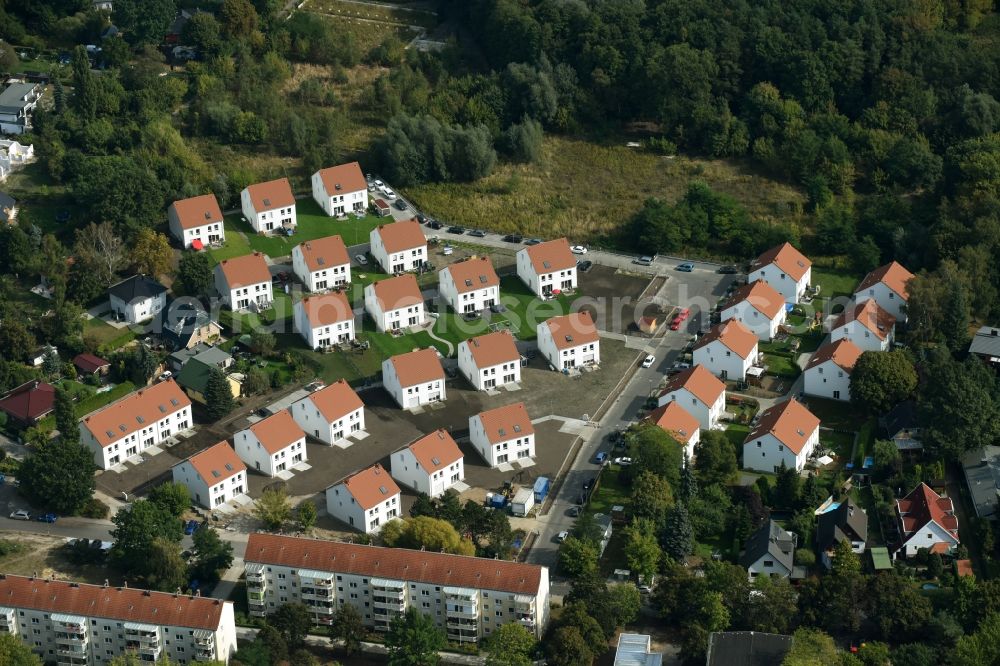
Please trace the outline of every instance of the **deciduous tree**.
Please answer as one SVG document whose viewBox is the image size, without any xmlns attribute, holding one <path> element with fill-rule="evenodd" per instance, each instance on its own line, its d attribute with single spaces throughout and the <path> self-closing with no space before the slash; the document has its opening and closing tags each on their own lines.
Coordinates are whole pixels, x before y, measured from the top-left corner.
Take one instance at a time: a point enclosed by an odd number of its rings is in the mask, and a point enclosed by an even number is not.
<svg viewBox="0 0 1000 666">
<path fill-rule="evenodd" d="M 850 392 L 852 402 L 872 413 L 879 413 L 887 411 L 895 405 L 913 395 L 917 385 L 917 374 L 910 356 L 903 350 L 894 350 L 887 352 L 864 352 L 857 360 L 850 376 Z"/>
<path fill-rule="evenodd" d="M 632 483 L 632 494 L 628 507 L 634 519 L 647 519 L 658 525 L 662 524 L 667 512 L 674 504 L 673 496 L 669 482 L 649 471 L 643 470 Z"/>
<path fill-rule="evenodd" d="M 330 629 L 331 637 L 342 641 L 345 653 L 349 656 L 361 649 L 361 639 L 365 634 L 363 620 L 359 611 L 352 604 L 342 604 L 337 611 Z"/>
<path fill-rule="evenodd" d="M 404 614 L 394 618 L 386 635 L 385 642 L 389 655 L 389 666 L 436 666 L 440 661 L 438 651 L 444 648 L 446 642 L 445 636 L 437 626 L 431 615 L 425 614 L 410 606 Z"/>
<path fill-rule="evenodd" d="M 233 549 L 232 544 L 220 538 L 217 530 L 207 525 L 196 530 L 193 536 L 193 542 L 195 557 L 191 570 L 194 577 L 204 584 L 218 581 L 222 573 L 231 567 L 233 562 Z"/>
<path fill-rule="evenodd" d="M 300 527 L 306 533 L 310 532 L 315 524 L 317 517 L 317 512 L 316 505 L 310 500 L 306 500 L 299 505 L 297 512 L 297 516 Z"/>
<path fill-rule="evenodd" d="M 259 498 L 255 501 L 254 515 L 263 522 L 266 528 L 272 530 L 280 528 L 291 516 L 291 507 L 286 491 L 278 489 L 265 489 Z"/>
<path fill-rule="evenodd" d="M 655 523 L 645 519 L 634 519 L 632 524 L 624 529 L 626 560 L 630 570 L 637 574 L 642 580 L 650 581 L 657 572 L 662 558 L 662 551 L 657 540 Z"/>
<path fill-rule="evenodd" d="M 171 515 L 179 518 L 191 505 L 191 499 L 189 490 L 184 484 L 173 482 L 168 482 L 158 485 L 149 492 L 148 500 L 165 510 Z"/>
<path fill-rule="evenodd" d="M 95 267 L 100 271 L 97 277 L 102 285 L 107 287 L 114 281 L 118 272 L 126 266 L 126 250 L 120 235 L 111 223 L 105 222 L 100 224 L 92 223 L 77 231 L 74 253 L 78 261 L 82 260 Z"/>
<path fill-rule="evenodd" d="M 4 633 L 0 635 L 0 662 L 9 666 L 42 666 L 42 662 L 18 636 L 12 633 Z"/>
<path fill-rule="evenodd" d="M 533 663 L 532 658 L 538 642 L 534 635 L 522 625 L 511 621 L 499 627 L 485 640 L 486 658 L 486 666 L 529 666 Z"/>
<path fill-rule="evenodd" d="M 597 548 L 593 543 L 570 535 L 559 547 L 558 555 L 560 572 L 571 578 L 579 578 L 597 571 L 598 557 L 599 557 Z"/>
<path fill-rule="evenodd" d="M 95 487 L 93 454 L 89 448 L 72 439 L 64 440 L 48 440 L 34 449 L 21 465 L 18 475 L 22 492 L 38 505 L 62 514 L 71 515 L 77 511 L 92 497 Z"/>
<path fill-rule="evenodd" d="M 452 525 L 444 520 L 427 516 L 419 516 L 390 522 L 382 529 L 382 537 L 385 544 L 390 547 L 399 547 L 466 555 L 474 555 L 476 546 L 468 539 L 463 539 Z"/>
<path fill-rule="evenodd" d="M 312 625 L 312 618 L 310 610 L 304 604 L 296 602 L 282 604 L 273 612 L 269 614 L 268 623 L 280 632 L 289 649 L 295 649 L 303 645 L 305 637 Z"/>
<path fill-rule="evenodd" d="M 56 389 L 54 408 L 56 427 L 60 434 L 60 439 L 65 442 L 69 442 L 78 443 L 80 438 L 78 422 L 76 415 L 72 394 L 62 386 Z"/>
<path fill-rule="evenodd" d="M 208 254 L 201 252 L 184 252 L 179 261 L 177 278 L 187 294 L 194 296 L 202 296 L 210 293 L 214 283 L 213 267 Z M 195 14 L 199 16 L 203 14 Z"/>
<path fill-rule="evenodd" d="M 155 278 L 160 275 L 166 274 L 170 269 L 173 257 L 173 251 L 167 238 L 164 234 L 156 232 L 148 228 L 144 228 L 139 230 L 133 242 L 130 253 L 131 263 L 139 273 Z"/>
</svg>

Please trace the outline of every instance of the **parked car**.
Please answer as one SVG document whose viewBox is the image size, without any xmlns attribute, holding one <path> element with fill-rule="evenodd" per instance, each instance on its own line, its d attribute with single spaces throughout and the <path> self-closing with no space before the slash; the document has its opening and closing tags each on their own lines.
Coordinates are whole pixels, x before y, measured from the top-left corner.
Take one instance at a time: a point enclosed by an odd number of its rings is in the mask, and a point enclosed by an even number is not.
<svg viewBox="0 0 1000 666">
<path fill-rule="evenodd" d="M 482 238 L 487 235 L 485 231 L 478 229 L 476 229 L 469 232 L 468 235 L 473 237 Z"/>
<path fill-rule="evenodd" d="M 398 199 L 394 204 L 397 209 L 401 211 L 405 211 L 408 209 L 408 205 L 404 199 Z"/>
<path fill-rule="evenodd" d="M 452 255 L 454 251 L 453 247 L 449 245 L 447 245 L 442 248 L 442 254 L 446 256 Z"/>
<path fill-rule="evenodd" d="M 539 244 L 543 242 L 541 239 L 536 238 L 532 238 L 525 241 L 524 240 L 524 245 L 531 246 L 533 246 Z"/>
<path fill-rule="evenodd" d="M 443 224 L 435 219 L 431 219 L 428 223 L 428 227 L 435 230 L 439 230 L 443 228 Z"/>
<path fill-rule="evenodd" d="M 560 543 L 564 542 L 569 536 L 569 532 L 564 530 L 564 531 L 559 532 L 556 537 L 556 541 Z"/>
<path fill-rule="evenodd" d="M 717 270 L 721 274 L 737 274 L 739 271 L 738 267 L 731 265 L 724 265 Z"/>
<path fill-rule="evenodd" d="M 684 262 L 686 263 L 679 264 L 676 268 L 677 271 L 682 272 L 692 272 L 694 269 L 694 264 L 689 262 Z"/>
<path fill-rule="evenodd" d="M 688 308 L 682 308 L 678 313 L 671 322 L 670 326 L 671 330 L 678 330 L 681 326 L 684 321 L 689 317 L 690 311 Z"/>
<path fill-rule="evenodd" d="M 479 311 L 473 311 L 471 312 L 467 312 L 462 315 L 464 321 L 475 321 L 481 319 L 482 315 Z"/>
<path fill-rule="evenodd" d="M 649 255 L 645 255 L 639 257 L 634 260 L 634 263 L 644 266 L 649 266 L 653 263 L 654 257 Z"/>
<path fill-rule="evenodd" d="M 621 466 L 627 466 L 631 465 L 633 461 L 630 457 L 616 457 L 613 461 L 614 464 Z"/>
<path fill-rule="evenodd" d="M 26 510 L 16 510 L 9 515 L 10 519 L 27 521 L 31 519 L 31 514 Z"/>
<path fill-rule="evenodd" d="M 655 360 L 654 354 L 648 354 L 641 363 L 641 367 L 646 368 L 650 368 L 654 364 Z"/>
<path fill-rule="evenodd" d="M 363 254 L 358 254 L 354 257 L 358 264 L 363 265 L 367 265 L 368 261 L 367 257 Z"/>
<path fill-rule="evenodd" d="M 419 224 L 425 224 L 428 220 L 428 218 L 419 212 L 415 217 Z"/>
<path fill-rule="evenodd" d="M 455 225 L 457 226 L 452 226 L 447 229 L 448 233 L 451 233 L 461 235 L 465 233 L 466 231 L 464 227 Z"/>
<path fill-rule="evenodd" d="M 374 184 L 376 188 L 381 189 L 385 188 L 385 185 L 383 181 L 379 180 L 374 180 Z"/>
<path fill-rule="evenodd" d="M 577 269 L 581 272 L 587 272 L 593 267 L 593 262 L 589 260 L 583 260 L 577 263 Z"/>
<path fill-rule="evenodd" d="M 594 459 L 596 464 L 603 464 L 607 462 L 609 458 L 609 454 L 603 451 L 596 454 Z"/>
<path fill-rule="evenodd" d="M 513 234 L 508 234 L 501 239 L 505 242 L 514 243 L 520 244 L 524 238 L 522 236 Z"/>
<path fill-rule="evenodd" d="M 571 246 L 571 252 L 575 254 L 582 255 L 587 253 L 589 249 L 584 246 L 579 245 Z"/>
<path fill-rule="evenodd" d="M 39 522 L 51 523 L 55 523 L 58 519 L 57 515 L 53 513 L 47 513 L 36 516 L 36 520 Z"/>
<path fill-rule="evenodd" d="M 394 200 L 397 196 L 395 192 L 391 189 L 387 187 L 383 188 L 383 193 L 386 198 L 390 200 Z"/>
<path fill-rule="evenodd" d="M 491 312 L 498 313 L 506 312 L 507 310 L 506 306 L 501 303 L 495 303 L 490 306 Z"/>
<path fill-rule="evenodd" d="M 188 520 L 185 526 L 184 531 L 185 535 L 193 535 L 197 530 L 199 526 L 198 522 L 194 520 Z"/>
<path fill-rule="evenodd" d="M 171 378 L 172 376 L 172 372 L 168 370 L 168 371 L 163 372 L 158 378 L 159 381 L 165 381 Z"/>
</svg>

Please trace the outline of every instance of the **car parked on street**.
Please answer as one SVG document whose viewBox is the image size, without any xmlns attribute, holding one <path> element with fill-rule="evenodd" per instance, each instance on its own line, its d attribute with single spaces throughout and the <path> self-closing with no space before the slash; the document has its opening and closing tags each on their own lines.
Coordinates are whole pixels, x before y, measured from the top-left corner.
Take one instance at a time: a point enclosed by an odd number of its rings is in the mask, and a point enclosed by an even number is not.
<svg viewBox="0 0 1000 666">
<path fill-rule="evenodd" d="M 653 256 L 645 255 L 643 256 L 637 257 L 634 261 L 635 264 L 643 266 L 651 266 L 653 262 L 654 258 Z"/>
<path fill-rule="evenodd" d="M 513 234 L 508 234 L 501 239 L 505 242 L 514 243 L 520 244 L 524 238 L 522 236 Z"/>
<path fill-rule="evenodd" d="M 31 519 L 31 515 L 29 511 L 25 510 L 16 510 L 9 515 L 10 519 L 27 521 Z"/>
<path fill-rule="evenodd" d="M 53 523 L 57 522 L 58 518 L 56 514 L 52 513 L 46 513 L 37 516 L 36 519 L 39 522 L 49 523 Z"/>
<path fill-rule="evenodd" d="M 596 454 L 594 459 L 596 464 L 605 464 L 609 459 L 608 453 L 602 451 Z"/>
<path fill-rule="evenodd" d="M 383 194 L 387 199 L 392 200 L 396 199 L 397 195 L 391 188 L 385 187 L 383 190 Z"/>
<path fill-rule="evenodd" d="M 679 264 L 676 268 L 677 271 L 682 272 L 692 272 L 694 269 L 694 264 L 689 262 L 684 262 L 686 263 Z"/>
<path fill-rule="evenodd" d="M 593 262 L 589 260 L 583 260 L 577 263 L 577 269 L 581 272 L 587 272 L 593 267 Z"/>
<path fill-rule="evenodd" d="M 670 325 L 670 329 L 675 331 L 679 329 L 683 323 L 690 315 L 690 310 L 687 308 L 682 308 L 677 314 L 672 321 Z"/>
<path fill-rule="evenodd" d="M 452 226 L 447 229 L 448 233 L 460 235 L 465 234 L 466 231 L 464 227 L 455 225 L 457 226 Z"/>
<path fill-rule="evenodd" d="M 485 231 L 479 229 L 475 229 L 468 232 L 468 235 L 473 237 L 482 238 L 487 235 Z"/>
<path fill-rule="evenodd" d="M 572 253 L 580 255 L 586 254 L 589 250 L 585 246 L 579 245 L 575 245 L 570 248 Z"/>
<path fill-rule="evenodd" d="M 427 225 L 430 229 L 438 230 L 442 229 L 444 225 L 439 221 L 435 219 L 431 219 Z"/>
<path fill-rule="evenodd" d="M 718 271 L 721 274 L 737 274 L 739 271 L 738 267 L 731 265 L 724 265 L 719 268 Z"/>
<path fill-rule="evenodd" d="M 393 204 L 397 209 L 401 211 L 405 211 L 408 209 L 408 205 L 405 200 L 399 199 Z"/>
<path fill-rule="evenodd" d="M 641 364 L 641 367 L 646 368 L 650 368 L 654 364 L 655 360 L 655 356 L 649 353 L 644 359 Z"/>
<path fill-rule="evenodd" d="M 524 241 L 524 245 L 531 246 L 537 245 L 543 242 L 542 239 L 534 238 L 532 238 Z"/>
</svg>

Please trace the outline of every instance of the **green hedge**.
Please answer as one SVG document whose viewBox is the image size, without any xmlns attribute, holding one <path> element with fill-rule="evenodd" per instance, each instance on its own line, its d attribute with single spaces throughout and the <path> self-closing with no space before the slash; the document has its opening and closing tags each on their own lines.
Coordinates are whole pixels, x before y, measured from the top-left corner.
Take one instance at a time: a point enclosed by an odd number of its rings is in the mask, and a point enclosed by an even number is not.
<svg viewBox="0 0 1000 666">
<path fill-rule="evenodd" d="M 104 355 L 117 350 L 136 339 L 135 333 L 130 328 L 123 328 L 120 334 L 102 344 L 98 349 L 98 353 Z"/>
</svg>

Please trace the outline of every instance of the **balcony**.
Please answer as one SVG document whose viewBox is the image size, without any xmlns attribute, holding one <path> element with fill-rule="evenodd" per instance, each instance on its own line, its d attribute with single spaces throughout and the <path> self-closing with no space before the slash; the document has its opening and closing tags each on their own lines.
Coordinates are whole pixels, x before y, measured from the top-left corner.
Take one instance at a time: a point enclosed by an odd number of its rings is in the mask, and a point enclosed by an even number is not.
<svg viewBox="0 0 1000 666">
<path fill-rule="evenodd" d="M 301 597 L 305 599 L 333 600 L 334 596 L 331 591 L 314 589 L 315 588 L 303 588 L 301 592 Z"/>
<path fill-rule="evenodd" d="M 248 590 L 247 594 L 248 596 L 248 602 L 252 604 L 256 602 L 257 603 L 263 603 L 265 596 L 265 590 L 256 591 L 252 590 Z"/>
<path fill-rule="evenodd" d="M 447 635 L 448 640 L 454 642 L 474 642 L 478 641 L 478 630 L 473 630 L 469 632 L 463 631 L 456 631 L 449 628 Z"/>
<path fill-rule="evenodd" d="M 459 605 L 449 604 L 446 610 L 446 614 L 449 619 L 453 618 L 474 619 L 479 619 L 479 609 L 477 605 Z"/>
<path fill-rule="evenodd" d="M 210 661 L 215 659 L 214 649 L 206 648 L 200 648 L 195 650 L 192 658 L 197 661 Z"/>
<path fill-rule="evenodd" d="M 126 641 L 130 643 L 135 642 L 141 645 L 159 645 L 159 634 L 151 632 L 138 632 L 126 630 L 125 635 Z"/>
<path fill-rule="evenodd" d="M 474 620 L 465 620 L 448 618 L 446 625 L 449 630 L 456 629 L 454 630 L 469 631 L 478 631 L 478 621 Z"/>
<path fill-rule="evenodd" d="M 60 657 L 79 659 L 86 661 L 88 657 L 86 650 L 81 648 L 77 650 L 64 648 L 60 648 L 56 650 L 56 654 Z"/>
<path fill-rule="evenodd" d="M 86 634 L 74 634 L 58 633 L 56 636 L 56 643 L 61 645 L 80 646 L 85 646 L 89 640 Z"/>
<path fill-rule="evenodd" d="M 401 601 L 405 600 L 406 593 L 405 589 L 385 588 L 375 587 L 372 591 L 373 596 L 375 599 L 384 598 L 387 600 L 397 600 Z"/>
</svg>

